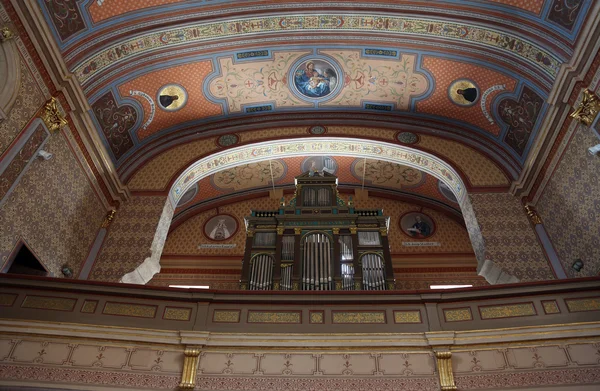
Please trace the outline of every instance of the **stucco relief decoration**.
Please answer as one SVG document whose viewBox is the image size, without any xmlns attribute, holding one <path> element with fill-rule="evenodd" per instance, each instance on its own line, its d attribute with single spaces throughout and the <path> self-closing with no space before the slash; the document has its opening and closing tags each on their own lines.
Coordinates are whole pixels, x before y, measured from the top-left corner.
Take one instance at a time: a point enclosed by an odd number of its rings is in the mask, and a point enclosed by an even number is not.
<svg viewBox="0 0 600 391">
<path fill-rule="evenodd" d="M 504 138 L 504 142 L 517 152 L 519 155 L 523 155 L 531 136 L 543 106 L 544 100 L 529 87 L 524 86 L 518 100 L 510 98 L 503 99 L 498 106 L 498 114 L 502 121 L 508 124 L 508 129 Z"/>
<path fill-rule="evenodd" d="M 211 179 L 212 184 L 217 188 L 221 190 L 239 190 L 263 186 L 270 185 L 272 177 L 276 181 L 284 176 L 286 171 L 286 167 L 284 162 L 280 160 L 272 160 L 255 163 L 251 163 L 242 165 L 221 171 L 215 174 Z"/>
<path fill-rule="evenodd" d="M 114 155 L 116 160 L 120 159 L 129 149 L 133 147 L 133 141 L 129 132 L 134 126 L 137 120 L 137 113 L 133 106 L 125 104 L 120 106 L 117 103 L 113 93 L 109 91 L 97 100 L 92 106 L 92 110 L 106 140 L 110 149 Z"/>
<path fill-rule="evenodd" d="M 228 147 L 237 144 L 239 141 L 239 137 L 235 134 L 225 134 L 227 135 L 220 136 L 217 141 L 217 144 L 222 147 Z"/>
<path fill-rule="evenodd" d="M 572 30 L 579 14 L 582 8 L 582 4 L 585 0 L 553 0 L 548 16 L 548 20 L 554 22 L 570 31 Z"/>
<path fill-rule="evenodd" d="M 42 110 L 40 114 L 41 119 L 43 120 L 48 129 L 52 132 L 57 132 L 69 123 L 67 121 L 59 109 L 58 102 L 53 96 L 45 105 Z"/>
<path fill-rule="evenodd" d="M 412 99 L 426 93 L 429 87 L 429 83 L 423 72 L 417 72 L 417 55 L 402 54 L 399 59 L 384 59 L 363 57 L 361 51 L 357 50 L 335 51 L 322 50 L 320 53 L 329 55 L 343 65 L 344 77 L 342 90 L 338 96 L 322 106 L 334 105 L 339 106 L 360 106 L 365 102 L 377 102 L 393 104 L 397 110 L 409 110 Z"/>
<path fill-rule="evenodd" d="M 423 183 L 425 176 L 420 170 L 394 163 L 378 160 L 360 159 L 356 159 L 351 166 L 351 172 L 355 178 L 362 180 L 364 174 L 365 182 L 377 185 L 400 189 L 416 187 Z"/>
<path fill-rule="evenodd" d="M 304 53 L 290 52 L 275 53 L 273 59 L 263 61 L 243 62 L 234 63 L 233 58 L 223 58 L 219 60 L 219 70 L 220 76 L 212 80 L 209 84 L 208 89 L 211 95 L 218 99 L 225 100 L 229 112 L 241 112 L 245 106 L 271 101 L 276 102 L 276 105 L 289 107 L 309 105 L 296 97 L 290 91 L 286 74 L 293 61 Z"/>
<path fill-rule="evenodd" d="M 77 0 L 44 0 L 44 3 L 55 27 L 62 40 L 66 39 L 85 28 L 85 24 L 77 3 Z"/>
<path fill-rule="evenodd" d="M 414 133 L 410 132 L 400 132 L 397 136 L 397 140 L 400 142 L 404 144 L 411 145 L 417 143 L 419 140 L 418 136 Z"/>
</svg>

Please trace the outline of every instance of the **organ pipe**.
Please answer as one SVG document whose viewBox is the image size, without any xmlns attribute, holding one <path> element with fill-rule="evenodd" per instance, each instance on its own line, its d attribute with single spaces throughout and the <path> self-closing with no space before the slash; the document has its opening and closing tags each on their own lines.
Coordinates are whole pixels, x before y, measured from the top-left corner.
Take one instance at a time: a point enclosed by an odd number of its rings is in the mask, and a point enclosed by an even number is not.
<svg viewBox="0 0 600 391">
<path fill-rule="evenodd" d="M 379 254 L 367 253 L 361 259 L 362 263 L 363 283 L 363 290 L 385 290 L 385 268 L 383 259 Z"/>
<path fill-rule="evenodd" d="M 273 269 L 274 259 L 271 255 L 265 254 L 258 254 L 252 259 L 250 267 L 249 290 L 272 290 L 273 274 Z"/>
</svg>

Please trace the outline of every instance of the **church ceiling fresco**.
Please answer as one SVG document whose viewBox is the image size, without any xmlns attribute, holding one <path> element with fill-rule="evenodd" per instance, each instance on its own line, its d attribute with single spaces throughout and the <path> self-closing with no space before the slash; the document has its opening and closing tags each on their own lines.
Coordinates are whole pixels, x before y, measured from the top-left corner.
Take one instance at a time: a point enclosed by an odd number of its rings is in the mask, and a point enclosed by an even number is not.
<svg viewBox="0 0 600 391">
<path fill-rule="evenodd" d="M 90 103 L 92 118 L 102 141 L 122 180 L 134 190 L 164 190 L 185 165 L 211 151 L 261 139 L 252 132 L 274 127 L 270 122 L 289 125 L 303 121 L 321 122 L 331 137 L 331 127 L 353 121 L 362 125 L 375 122 L 393 136 L 393 142 L 403 145 L 396 135 L 407 128 L 419 128 L 419 134 L 441 135 L 448 142 L 434 142 L 428 152 L 445 157 L 464 174 L 467 186 L 504 187 L 519 176 L 535 140 L 548 106 L 545 102 L 562 65 L 569 61 L 592 2 L 580 0 L 489 0 L 388 1 L 373 3 L 349 0 L 339 3 L 302 3 L 290 1 L 257 1 L 97 0 L 37 0 L 69 70 L 80 83 Z M 482 159 L 491 172 L 477 176 L 467 166 L 479 166 Z M 360 133 L 363 138 L 387 138 L 384 130 Z M 443 149 L 452 142 L 463 145 L 464 155 Z M 294 132 L 281 132 L 272 138 L 298 137 Z"/>
</svg>

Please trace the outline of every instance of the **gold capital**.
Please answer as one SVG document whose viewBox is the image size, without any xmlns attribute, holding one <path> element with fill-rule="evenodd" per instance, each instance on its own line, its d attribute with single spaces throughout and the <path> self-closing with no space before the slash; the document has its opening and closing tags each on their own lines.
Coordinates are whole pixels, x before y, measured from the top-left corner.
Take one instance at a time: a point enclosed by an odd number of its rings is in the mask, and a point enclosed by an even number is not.
<svg viewBox="0 0 600 391">
<path fill-rule="evenodd" d="M 455 384 L 452 368 L 452 360 L 451 362 L 452 353 L 449 351 L 436 351 L 435 354 L 437 360 L 438 370 L 440 381 L 441 391 L 452 391 L 457 390 L 457 386 Z"/>
<path fill-rule="evenodd" d="M 285 230 L 285 228 L 283 227 L 277 227 L 277 234 L 279 235 L 283 235 Z"/>
<path fill-rule="evenodd" d="M 107 214 L 101 226 L 101 228 L 108 228 L 114 218 L 116 211 L 114 209 L 107 213 Z"/>
<path fill-rule="evenodd" d="M 0 41 L 3 42 L 7 41 L 14 38 L 14 34 L 12 30 L 7 26 L 5 26 L 0 29 Z"/>
<path fill-rule="evenodd" d="M 600 102 L 598 98 L 589 89 L 585 89 L 582 94 L 582 99 L 580 104 L 576 107 L 574 112 L 570 116 L 581 123 L 587 126 L 591 126 L 600 110 Z"/>
<path fill-rule="evenodd" d="M 382 237 L 383 235 L 383 237 L 387 236 L 388 230 L 387 232 L 387 228 L 380 228 L 379 231 Z"/>
<path fill-rule="evenodd" d="M 529 217 L 531 221 L 534 225 L 541 224 L 542 224 L 542 222 L 541 218 L 534 207 L 530 205 L 526 205 L 524 208 L 528 217 Z"/>
<path fill-rule="evenodd" d="M 340 231 L 340 228 L 333 228 L 332 231 L 334 235 L 339 235 Z"/>
<path fill-rule="evenodd" d="M 356 235 L 357 233 L 357 227 L 350 227 L 349 230 L 350 228 L 350 232 L 352 235 Z"/>
<path fill-rule="evenodd" d="M 252 229 L 248 229 L 247 232 L 247 237 L 253 237 L 254 235 L 254 230 Z"/>
<path fill-rule="evenodd" d="M 201 352 L 201 346 L 191 346 L 185 348 L 184 353 L 184 361 L 181 381 L 179 385 L 179 389 L 194 389 L 195 387 L 196 378 L 198 367 L 199 360 L 199 356 Z"/>
<path fill-rule="evenodd" d="M 295 235 L 300 235 L 302 231 L 302 228 L 294 228 L 294 231 Z"/>
<path fill-rule="evenodd" d="M 40 116 L 44 122 L 49 131 L 52 133 L 59 131 L 68 123 L 67 121 L 60 111 L 58 107 L 58 101 L 53 96 L 45 105 L 42 109 Z"/>
</svg>

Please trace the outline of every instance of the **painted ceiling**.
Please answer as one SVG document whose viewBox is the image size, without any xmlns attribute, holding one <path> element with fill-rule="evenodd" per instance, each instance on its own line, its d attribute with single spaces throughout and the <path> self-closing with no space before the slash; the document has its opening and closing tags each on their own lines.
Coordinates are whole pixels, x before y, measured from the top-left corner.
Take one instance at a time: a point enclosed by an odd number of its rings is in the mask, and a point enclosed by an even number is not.
<svg viewBox="0 0 600 391">
<path fill-rule="evenodd" d="M 410 199 L 419 200 L 441 207 L 447 211 L 458 210 L 458 203 L 451 190 L 436 178 L 416 169 L 401 165 L 378 160 L 334 156 L 314 156 L 310 157 L 295 157 L 245 164 L 221 171 L 201 180 L 182 197 L 175 212 L 176 216 L 217 207 L 223 204 L 228 204 L 237 199 L 246 198 L 252 194 L 261 195 L 273 188 L 273 180 L 276 188 L 280 188 L 293 193 L 295 177 L 311 169 L 328 172 L 337 176 L 339 189 L 343 192 L 363 185 L 363 173 L 365 188 L 396 199 L 400 196 Z M 277 207 L 278 201 L 274 200 L 271 207 Z"/>
<path fill-rule="evenodd" d="M 311 2 L 276 1 L 92 0 L 37 0 L 66 63 L 87 96 L 96 130 L 122 180 L 136 191 L 164 191 L 187 166 L 214 151 L 260 140 L 341 134 L 393 142 L 423 150 L 444 158 L 463 176 L 463 181 L 471 188 L 506 188 L 521 172 L 540 129 L 547 107 L 546 101 L 562 65 L 570 61 L 591 2 L 582 0 L 438 0 Z M 210 178 L 212 189 L 234 191 L 221 180 Z"/>
</svg>

